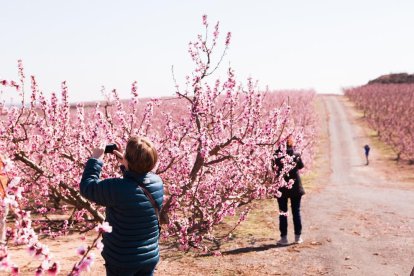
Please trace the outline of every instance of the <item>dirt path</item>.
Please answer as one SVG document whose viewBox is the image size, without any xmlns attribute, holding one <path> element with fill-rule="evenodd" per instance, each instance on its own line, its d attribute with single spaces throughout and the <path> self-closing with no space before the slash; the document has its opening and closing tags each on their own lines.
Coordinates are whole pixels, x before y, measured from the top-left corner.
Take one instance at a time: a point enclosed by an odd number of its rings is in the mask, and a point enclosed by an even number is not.
<svg viewBox="0 0 414 276">
<path fill-rule="evenodd" d="M 304 203 L 303 215 L 306 227 L 305 238 L 320 246 L 314 250 L 303 250 L 297 260 L 297 270 L 292 271 L 292 275 L 302 275 L 306 272 L 313 271 L 317 274 L 342 275 L 409 275 L 414 265 L 414 184 L 411 188 L 394 181 L 386 180 L 382 173 L 375 163 L 375 153 L 369 166 L 364 166 L 363 145 L 369 141 L 363 136 L 361 130 L 354 124 L 354 120 L 345 106 L 343 97 L 335 96 L 323 96 L 329 119 L 330 145 L 329 151 L 330 157 L 331 176 L 323 190 L 308 197 Z"/>
</svg>

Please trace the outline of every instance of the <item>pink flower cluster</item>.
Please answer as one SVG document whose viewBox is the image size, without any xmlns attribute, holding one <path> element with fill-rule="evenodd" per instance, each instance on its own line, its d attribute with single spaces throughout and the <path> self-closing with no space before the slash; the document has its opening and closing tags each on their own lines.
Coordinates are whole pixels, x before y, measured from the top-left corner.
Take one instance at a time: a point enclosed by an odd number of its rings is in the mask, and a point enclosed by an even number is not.
<svg viewBox="0 0 414 276">
<path fill-rule="evenodd" d="M 104 222 L 101 224 L 97 224 L 99 225 L 95 228 L 97 232 L 101 233 L 105 233 L 105 232 L 109 233 L 112 232 L 112 226 L 110 226 L 108 222 Z"/>
<path fill-rule="evenodd" d="M 9 180 L 5 198 L 0 198 L 1 208 L 1 215 L 4 216 L 8 214 L 4 212 L 10 207 L 16 217 L 14 227 L 7 230 L 7 239 L 12 240 L 15 245 L 27 245 L 28 254 L 37 260 L 41 261 L 41 263 L 36 270 L 36 275 L 42 275 L 46 273 L 49 275 L 56 275 L 59 271 L 59 267 L 58 263 L 52 260 L 48 247 L 38 241 L 38 237 L 32 226 L 30 212 L 21 209 L 20 204 L 22 198 L 21 193 L 20 178 L 17 177 L 13 169 L 13 165 L 9 159 L 4 160 L 5 167 L 0 173 L 7 176 Z M 19 275 L 20 271 L 18 267 L 11 262 L 8 252 L 7 244 L 6 246 L 0 246 L 0 271 L 8 271 L 13 275 Z"/>
</svg>

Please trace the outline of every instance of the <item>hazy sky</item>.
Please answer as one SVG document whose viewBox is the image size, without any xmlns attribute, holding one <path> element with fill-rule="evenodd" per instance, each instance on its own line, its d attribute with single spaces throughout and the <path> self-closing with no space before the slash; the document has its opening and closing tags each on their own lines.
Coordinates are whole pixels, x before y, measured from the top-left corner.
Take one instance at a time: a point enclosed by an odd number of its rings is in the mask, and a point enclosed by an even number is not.
<svg viewBox="0 0 414 276">
<path fill-rule="evenodd" d="M 35 75 L 43 92 L 58 91 L 62 80 L 68 81 L 71 102 L 101 99 L 100 88 L 103 84 L 108 89 L 117 88 L 122 97 L 128 97 L 130 85 L 134 80 L 138 81 L 140 95 L 144 97 L 168 96 L 173 94 L 174 88 L 170 66 L 174 64 L 176 79 L 182 84 L 186 74 L 191 72 L 192 65 L 187 52 L 188 42 L 204 31 L 200 17 L 207 13 L 211 27 L 220 20 L 222 39 L 227 31 L 232 31 L 232 44 L 221 68 L 225 68 L 230 64 L 235 70 L 238 81 L 243 81 L 250 76 L 258 80 L 262 89 L 268 85 L 271 89 L 312 88 L 321 93 L 340 93 L 342 87 L 361 85 L 380 75 L 392 72 L 414 72 L 414 1 L 349 0 L 255 1 L 228 0 L 202 1 L 126 1 L 84 0 L 58 1 L 54 0 L 20 1 L 0 0 L 2 12 L 0 18 L 0 79 L 15 79 L 17 60 L 22 59 L 28 75 Z"/>
</svg>

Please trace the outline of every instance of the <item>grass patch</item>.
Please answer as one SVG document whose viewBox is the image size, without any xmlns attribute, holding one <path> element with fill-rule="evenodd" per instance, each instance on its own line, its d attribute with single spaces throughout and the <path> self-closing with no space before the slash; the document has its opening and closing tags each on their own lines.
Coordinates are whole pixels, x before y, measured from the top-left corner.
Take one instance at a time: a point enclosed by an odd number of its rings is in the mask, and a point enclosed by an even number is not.
<svg viewBox="0 0 414 276">
<path fill-rule="evenodd" d="M 278 208 L 277 204 L 276 199 L 267 199 L 263 200 L 259 200 L 252 203 L 252 209 L 246 221 L 244 222 L 235 230 L 234 235 L 236 237 L 242 238 L 250 240 L 252 239 L 263 238 L 275 237 L 275 231 L 276 221 L 278 213 Z"/>
<path fill-rule="evenodd" d="M 311 192 L 319 188 L 318 183 L 326 183 L 326 181 L 319 181 L 322 179 L 328 179 L 330 174 L 330 147 L 329 128 L 328 124 L 329 120 L 329 116 L 326 109 L 325 104 L 322 98 L 324 96 L 317 96 L 315 103 L 315 112 L 317 112 L 318 120 L 318 126 L 315 145 L 315 152 L 314 159 L 312 163 L 312 168 L 307 173 L 303 175 L 302 180 L 305 191 L 309 191 Z"/>
</svg>

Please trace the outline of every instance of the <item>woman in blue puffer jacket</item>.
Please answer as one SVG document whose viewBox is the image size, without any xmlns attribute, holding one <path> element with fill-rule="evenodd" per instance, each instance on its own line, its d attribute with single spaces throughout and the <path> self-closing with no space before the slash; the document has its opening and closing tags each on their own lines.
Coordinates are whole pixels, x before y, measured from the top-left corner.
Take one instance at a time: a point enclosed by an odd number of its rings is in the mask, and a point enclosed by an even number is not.
<svg viewBox="0 0 414 276">
<path fill-rule="evenodd" d="M 125 169 L 122 178 L 99 179 L 103 163 L 104 147 L 94 149 L 91 158 L 87 161 L 80 185 L 81 194 L 89 200 L 106 207 L 106 220 L 112 227 L 112 232 L 103 234 L 103 241 L 104 247 L 102 253 L 105 263 L 107 275 L 152 275 L 159 260 L 159 224 L 156 211 L 153 205 L 153 202 L 160 211 L 163 200 L 163 182 L 159 176 L 150 172 L 155 166 L 158 159 L 157 152 L 152 142 L 143 137 L 132 136 L 128 141 L 124 155 L 118 150 L 113 151 Z M 151 201 L 146 195 L 140 185 L 149 192 L 155 202 Z"/>
</svg>

